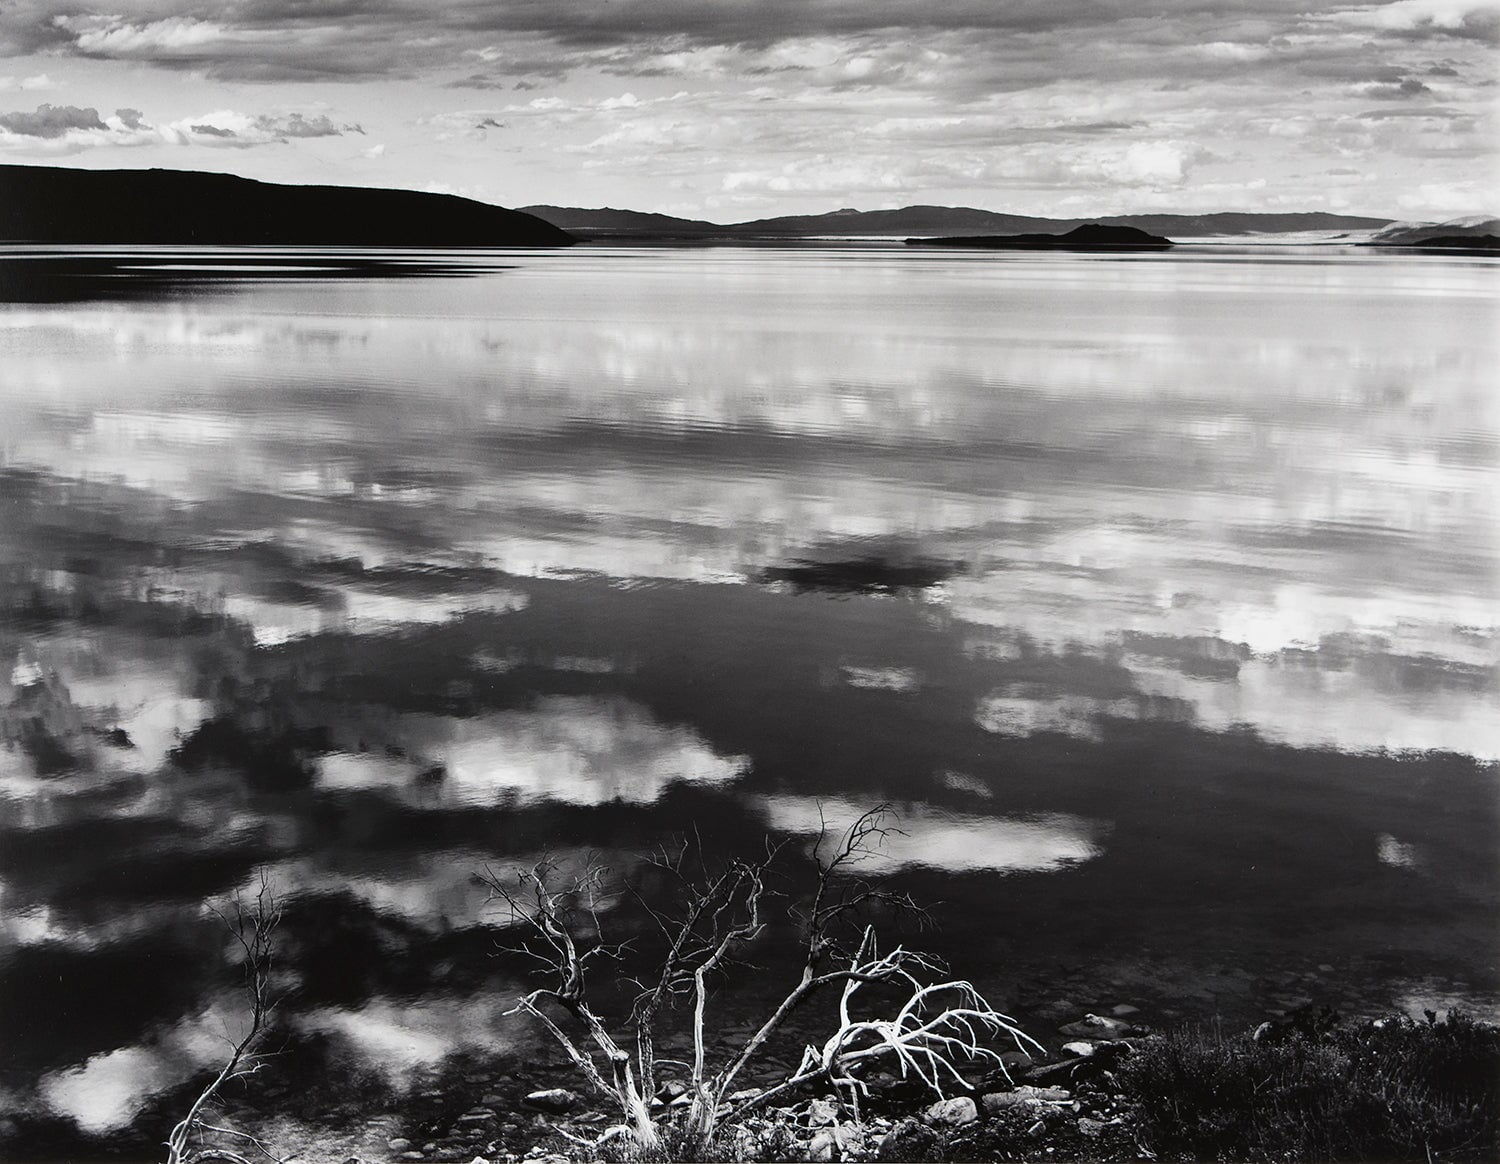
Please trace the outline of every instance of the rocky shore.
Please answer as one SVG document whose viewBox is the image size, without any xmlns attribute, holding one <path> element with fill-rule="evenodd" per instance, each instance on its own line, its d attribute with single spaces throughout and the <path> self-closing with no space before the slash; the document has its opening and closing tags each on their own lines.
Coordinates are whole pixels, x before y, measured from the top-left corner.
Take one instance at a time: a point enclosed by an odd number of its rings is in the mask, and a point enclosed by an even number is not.
<svg viewBox="0 0 1500 1164">
<path fill-rule="evenodd" d="M 1098 1161 L 1202 1158 L 1204 1127 L 1247 1137 L 1241 1148 L 1226 1139 L 1221 1159 L 1361 1159 L 1360 1140 L 1339 1140 L 1341 1120 L 1351 1135 L 1376 1135 L 1367 1114 L 1346 1109 L 1366 1090 L 1382 1090 L 1398 1135 L 1410 1134 L 1411 1152 L 1371 1139 L 1370 1150 L 1387 1159 L 1478 1160 L 1494 1158 L 1500 1029 L 1455 1015 L 1418 1021 L 1395 1017 L 1343 1025 L 1328 1007 L 1305 1006 L 1238 1033 L 1158 1033 L 1141 1024 L 1136 1007 L 1121 1003 L 1105 1014 L 1086 1013 L 1056 1027 L 1056 1054 L 1005 1053 L 1004 1063 L 938 1098 L 916 1079 L 873 1073 L 860 1100 L 817 1089 L 726 1127 L 716 1159 L 795 1161 L 1048 1160 Z M 505 1071 L 476 1071 L 415 1093 L 399 1110 L 365 1118 L 302 1146 L 288 1161 L 383 1164 L 399 1161 L 469 1164 L 641 1159 L 623 1134 L 610 1132 L 620 1116 L 580 1090 L 567 1064 L 532 1064 Z M 689 1103 L 682 1081 L 668 1078 L 652 1103 L 669 1149 L 673 1115 Z M 1302 1150 L 1281 1158 L 1266 1128 L 1252 1127 L 1258 1108 L 1274 1109 Z M 1329 1121 L 1326 1147 L 1297 1122 L 1298 1103 Z M 1193 1088 L 1204 1084 L 1224 1110 L 1209 1110 Z M 1288 1089 L 1289 1099 L 1265 1095 L 1266 1081 Z M 1181 1117 L 1181 1129 L 1162 1118 L 1169 1108 Z M 261 1125 L 261 1136 L 275 1136 L 278 1128 Z"/>
</svg>

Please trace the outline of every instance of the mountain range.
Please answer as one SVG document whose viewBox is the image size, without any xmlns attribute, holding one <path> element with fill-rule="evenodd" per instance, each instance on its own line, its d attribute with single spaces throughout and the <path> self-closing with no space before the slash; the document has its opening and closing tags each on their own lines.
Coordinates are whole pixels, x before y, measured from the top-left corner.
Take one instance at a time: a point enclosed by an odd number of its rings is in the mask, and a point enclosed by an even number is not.
<svg viewBox="0 0 1500 1164">
<path fill-rule="evenodd" d="M 742 241 L 818 238 L 921 238 L 1038 235 L 1059 236 L 1082 227 L 1137 230 L 1172 238 L 1237 237 L 1292 233 L 1353 234 L 1379 245 L 1413 245 L 1406 240 L 1494 233 L 1494 219 L 1475 219 L 1440 225 L 1397 223 L 1391 219 L 1320 212 L 1287 213 L 1227 212 L 1194 215 L 1153 213 L 1086 218 L 1050 218 L 1010 214 L 976 208 L 920 205 L 882 210 L 841 209 L 822 214 L 782 216 L 726 224 L 625 209 L 534 205 L 512 210 L 448 194 L 356 187 L 277 185 L 225 174 L 154 169 L 95 171 L 50 166 L 0 165 L 0 242 L 99 244 L 456 247 L 566 246 L 581 240 Z"/>
<path fill-rule="evenodd" d="M 866 237 L 904 238 L 913 236 L 1060 233 L 1088 224 L 1137 228 L 1158 235 L 1198 237 L 1313 231 L 1325 232 L 1368 231 L 1386 227 L 1392 219 L 1313 212 L 1303 213 L 1227 212 L 1201 215 L 1147 214 L 1083 218 L 1049 218 L 1009 214 L 973 208 L 917 205 L 899 209 L 867 211 L 842 209 L 823 214 L 776 217 L 726 224 L 611 208 L 590 209 L 532 204 L 521 209 L 581 237 L 684 239 L 735 238 Z"/>
</svg>

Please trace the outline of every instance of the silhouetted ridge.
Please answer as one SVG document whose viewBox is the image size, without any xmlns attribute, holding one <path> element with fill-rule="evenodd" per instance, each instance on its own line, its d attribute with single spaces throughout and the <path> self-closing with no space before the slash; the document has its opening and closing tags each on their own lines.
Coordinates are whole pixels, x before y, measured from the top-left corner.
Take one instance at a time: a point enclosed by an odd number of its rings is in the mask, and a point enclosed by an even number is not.
<svg viewBox="0 0 1500 1164">
<path fill-rule="evenodd" d="M 1078 250 L 1160 250 L 1176 245 L 1170 240 L 1132 227 L 1085 224 L 1063 234 L 1032 234 L 915 238 L 905 240 L 910 245 L 973 247 L 998 249 Z"/>
<path fill-rule="evenodd" d="M 920 236 L 964 235 L 969 236 L 1045 232 L 1055 234 L 1086 224 L 1129 226 L 1157 234 L 1180 237 L 1241 236 L 1267 233 L 1361 231 L 1387 226 L 1391 219 L 1315 212 L 1276 213 L 1231 211 L 1192 215 L 1155 213 L 1066 219 L 1016 215 L 968 207 L 917 205 L 897 209 L 864 211 L 845 208 L 825 213 L 784 216 L 724 224 L 611 208 L 588 209 L 541 205 L 522 208 L 562 228 L 602 238 L 648 237 L 690 239 L 714 238 L 743 240 L 824 237 L 884 237 L 897 239 Z"/>
<path fill-rule="evenodd" d="M 566 232 L 534 216 L 451 195 L 353 187 L 276 185 L 229 175 L 165 170 L 88 171 L 58 167 L 0 165 L 0 241 L 37 243 L 449 247 L 566 246 L 577 241 Z"/>
</svg>

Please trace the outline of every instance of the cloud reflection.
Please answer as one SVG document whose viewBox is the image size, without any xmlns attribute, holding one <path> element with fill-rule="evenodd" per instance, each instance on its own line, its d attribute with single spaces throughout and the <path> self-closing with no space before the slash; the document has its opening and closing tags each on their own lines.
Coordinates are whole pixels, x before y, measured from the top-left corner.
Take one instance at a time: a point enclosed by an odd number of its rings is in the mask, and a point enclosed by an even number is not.
<svg viewBox="0 0 1500 1164">
<path fill-rule="evenodd" d="M 209 1008 L 182 1019 L 143 1044 L 124 1046 L 91 1057 L 84 1063 L 45 1075 L 37 1086 L 38 1095 L 50 1109 L 73 1120 L 85 1132 L 100 1134 L 128 1127 L 150 1097 L 185 1082 L 204 1069 L 222 1064 L 235 1039 L 242 1036 L 246 1022 L 243 995 L 237 992 L 222 997 Z"/>
<path fill-rule="evenodd" d="M 477 1051 L 496 1057 L 534 1042 L 523 1020 L 504 1015 L 512 996 L 481 994 L 463 997 L 429 996 L 417 1002 L 378 997 L 357 1008 L 326 1008 L 311 1012 L 299 1020 L 303 1029 L 331 1034 L 350 1051 L 393 1084 L 402 1084 L 454 1054 Z"/>
<path fill-rule="evenodd" d="M 991 872 L 1053 872 L 1083 863 L 1100 855 L 1106 825 L 1069 814 L 1050 813 L 1014 818 L 982 816 L 944 810 L 932 805 L 909 803 L 896 806 L 892 815 L 894 829 L 871 854 L 865 866 L 873 870 L 923 865 L 956 873 Z M 833 835 L 848 827 L 866 810 L 849 801 L 774 794 L 759 800 L 770 829 L 802 836 L 815 835 L 825 827 Z"/>
<path fill-rule="evenodd" d="M 598 805 L 610 803 L 650 804 L 675 783 L 726 784 L 745 774 L 748 758 L 718 754 L 689 728 L 660 724 L 645 708 L 621 698 L 556 696 L 539 699 L 534 707 L 466 719 L 436 716 L 405 716 L 398 727 L 410 753 L 421 760 L 394 760 L 386 756 L 343 753 L 320 760 L 323 785 L 332 788 L 383 788 L 404 796 L 469 807 L 547 803 Z M 436 764 L 442 768 L 424 788 L 417 779 Z"/>
</svg>

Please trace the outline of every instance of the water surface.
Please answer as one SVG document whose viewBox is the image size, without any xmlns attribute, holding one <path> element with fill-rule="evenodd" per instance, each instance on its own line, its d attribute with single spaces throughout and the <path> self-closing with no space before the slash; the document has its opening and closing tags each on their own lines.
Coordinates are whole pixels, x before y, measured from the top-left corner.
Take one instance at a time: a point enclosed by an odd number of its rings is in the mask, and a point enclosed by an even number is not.
<svg viewBox="0 0 1500 1164">
<path fill-rule="evenodd" d="M 651 848 L 691 827 L 727 850 L 793 837 L 890 801 L 901 825 L 873 866 L 934 907 L 938 928 L 922 938 L 1053 1042 L 1056 1022 L 1124 1001 L 1154 1024 L 1219 1015 L 1241 1022 L 1315 998 L 1356 1013 L 1455 1005 L 1495 1012 L 1499 716 L 1497 266 L 1492 259 L 1307 250 L 1119 256 L 910 253 L 896 247 L 517 252 L 472 256 L 6 252 L 0 347 L 0 1100 L 10 1124 L 116 1135 L 218 1058 L 239 1015 L 222 924 L 206 910 L 266 869 L 284 895 L 285 1056 L 413 1088 L 456 1053 L 490 1058 L 531 1048 L 534 1034 L 502 1014 L 523 969 L 488 953 L 506 927 L 472 873 L 604 860 L 618 886 L 651 886 Z M 723 1004 L 733 1013 L 775 982 L 776 946 L 761 978 Z M 620 893 L 611 913 L 624 933 L 640 922 Z"/>
</svg>

